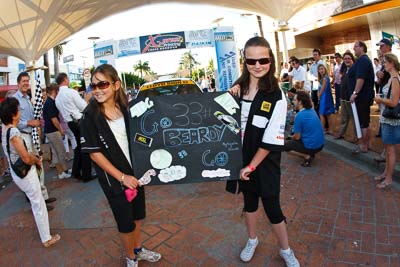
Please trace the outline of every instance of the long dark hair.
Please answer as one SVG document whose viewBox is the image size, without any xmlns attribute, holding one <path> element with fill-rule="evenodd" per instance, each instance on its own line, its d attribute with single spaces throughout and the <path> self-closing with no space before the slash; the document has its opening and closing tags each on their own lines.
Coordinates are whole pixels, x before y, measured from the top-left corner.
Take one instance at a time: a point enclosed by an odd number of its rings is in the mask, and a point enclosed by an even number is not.
<svg viewBox="0 0 400 267">
<path fill-rule="evenodd" d="M 276 64 L 274 55 L 269 43 L 265 38 L 256 36 L 248 40 L 245 45 L 244 50 L 244 57 L 246 57 L 246 49 L 250 47 L 264 47 L 268 49 L 271 61 L 269 71 L 267 74 L 259 79 L 258 84 L 259 91 L 266 92 L 268 93 L 280 88 L 279 87 L 277 78 L 274 76 L 276 69 Z M 249 92 L 250 74 L 246 66 L 246 62 L 244 60 L 243 67 L 243 71 L 241 76 L 235 81 L 233 85 L 239 84 L 241 89 L 241 95 L 245 95 Z"/>
<path fill-rule="evenodd" d="M 103 64 L 99 66 L 93 71 L 92 76 L 93 77 L 98 73 L 100 73 L 110 80 L 114 83 L 118 81 L 121 82 L 121 81 L 116 70 L 112 65 L 107 64 Z M 116 105 L 121 111 L 127 109 L 128 103 L 128 101 L 127 96 L 121 84 L 121 88 L 115 92 L 114 96 L 114 100 L 116 104 Z M 103 105 L 98 103 L 99 102 L 95 101 L 97 104 L 101 113 L 108 119 L 109 119 L 105 113 L 105 111 Z"/>
</svg>

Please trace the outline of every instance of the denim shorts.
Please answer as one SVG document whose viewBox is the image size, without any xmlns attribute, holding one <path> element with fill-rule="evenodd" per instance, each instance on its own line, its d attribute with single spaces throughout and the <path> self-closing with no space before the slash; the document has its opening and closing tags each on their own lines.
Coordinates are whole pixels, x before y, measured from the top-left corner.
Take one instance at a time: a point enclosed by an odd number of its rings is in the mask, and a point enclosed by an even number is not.
<svg viewBox="0 0 400 267">
<path fill-rule="evenodd" d="M 386 123 L 381 123 L 381 128 L 382 134 L 381 132 L 382 138 L 382 140 L 384 144 L 400 144 L 400 126 L 393 126 Z"/>
</svg>

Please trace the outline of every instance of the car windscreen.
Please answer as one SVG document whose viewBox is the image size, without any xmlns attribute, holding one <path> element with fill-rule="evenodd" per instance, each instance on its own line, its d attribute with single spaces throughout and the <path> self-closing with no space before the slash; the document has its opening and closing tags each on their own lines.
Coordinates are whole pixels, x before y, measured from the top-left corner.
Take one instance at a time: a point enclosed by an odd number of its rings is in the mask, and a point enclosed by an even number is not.
<svg viewBox="0 0 400 267">
<path fill-rule="evenodd" d="M 156 87 L 143 90 L 140 90 L 138 96 L 139 98 L 150 96 L 172 95 L 181 94 L 186 94 L 201 93 L 200 89 L 197 85 L 193 84 L 178 84 L 176 85 L 169 85 Z"/>
</svg>

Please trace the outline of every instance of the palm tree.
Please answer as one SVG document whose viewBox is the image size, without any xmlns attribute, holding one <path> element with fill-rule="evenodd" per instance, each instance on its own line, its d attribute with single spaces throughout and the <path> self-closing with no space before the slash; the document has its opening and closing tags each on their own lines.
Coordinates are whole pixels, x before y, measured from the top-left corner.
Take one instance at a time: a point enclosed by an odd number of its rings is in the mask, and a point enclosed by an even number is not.
<svg viewBox="0 0 400 267">
<path fill-rule="evenodd" d="M 188 50 L 190 51 L 184 53 L 181 58 L 180 63 L 185 69 L 189 69 L 189 76 L 192 77 L 192 70 L 194 66 L 199 65 L 201 64 L 195 60 L 197 59 L 193 58 L 198 54 L 192 54 L 191 50 Z"/>
<path fill-rule="evenodd" d="M 53 46 L 54 62 L 54 76 L 56 77 L 58 75 L 59 71 L 59 60 L 61 56 L 63 53 L 63 45 L 66 43 L 63 43 L 59 44 L 54 47 Z"/>
<path fill-rule="evenodd" d="M 135 71 L 139 71 L 140 73 L 141 78 L 143 78 L 143 73 L 145 74 L 149 74 L 151 70 L 151 68 L 149 66 L 149 62 L 147 61 L 143 62 L 140 60 L 139 60 L 136 65 L 133 66 L 134 70 Z"/>
<path fill-rule="evenodd" d="M 50 73 L 48 57 L 48 52 L 47 52 L 43 54 L 43 65 L 47 67 L 48 68 L 44 69 L 44 76 L 46 87 L 50 85 Z"/>
</svg>

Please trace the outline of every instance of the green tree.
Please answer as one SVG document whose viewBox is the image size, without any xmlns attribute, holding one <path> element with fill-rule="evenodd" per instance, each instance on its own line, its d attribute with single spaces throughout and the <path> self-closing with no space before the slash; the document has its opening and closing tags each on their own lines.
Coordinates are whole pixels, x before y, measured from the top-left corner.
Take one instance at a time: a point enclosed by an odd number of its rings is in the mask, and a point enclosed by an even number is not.
<svg viewBox="0 0 400 267">
<path fill-rule="evenodd" d="M 212 76 L 214 73 L 215 69 L 213 59 L 210 59 L 208 63 L 207 69 L 208 75 L 211 71 Z"/>
<path fill-rule="evenodd" d="M 126 82 L 126 86 L 127 88 L 131 88 L 135 86 L 133 85 L 141 85 L 145 83 L 146 81 L 142 78 L 137 75 L 134 74 L 129 72 L 130 73 L 122 73 L 122 80 Z"/>
<path fill-rule="evenodd" d="M 140 77 L 143 78 L 143 73 L 145 74 L 149 74 L 151 70 L 150 66 L 148 61 L 142 62 L 140 59 L 134 67 L 133 65 L 134 71 L 139 71 L 140 73 Z"/>
<path fill-rule="evenodd" d="M 180 66 L 182 66 L 182 69 L 188 69 L 189 71 L 189 77 L 192 77 L 192 72 L 193 68 L 197 65 L 200 65 L 200 63 L 193 57 L 197 55 L 198 54 L 192 54 L 191 50 L 188 50 L 190 51 L 184 53 L 181 58 L 180 61 Z"/>
<path fill-rule="evenodd" d="M 54 63 L 54 75 L 56 78 L 59 72 L 59 60 L 61 56 L 63 53 L 63 45 L 67 43 L 66 42 L 58 44 L 54 48 L 53 46 Z"/>
</svg>

